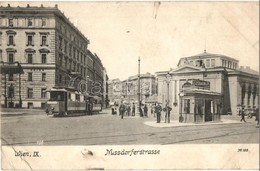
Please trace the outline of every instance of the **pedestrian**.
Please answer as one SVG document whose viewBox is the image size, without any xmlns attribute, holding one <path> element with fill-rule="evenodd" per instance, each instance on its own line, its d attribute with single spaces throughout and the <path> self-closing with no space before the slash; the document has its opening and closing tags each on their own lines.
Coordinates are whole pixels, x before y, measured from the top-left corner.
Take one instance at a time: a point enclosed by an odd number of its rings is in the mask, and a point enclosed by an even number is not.
<svg viewBox="0 0 260 171">
<path fill-rule="evenodd" d="M 145 103 L 144 108 L 144 116 L 147 117 L 149 116 L 147 114 L 148 110 L 147 105 Z"/>
<path fill-rule="evenodd" d="M 140 117 L 143 117 L 143 114 L 142 105 L 140 105 L 139 108 Z"/>
<path fill-rule="evenodd" d="M 239 121 L 243 122 L 242 121 L 246 122 L 245 119 L 245 113 L 244 108 L 242 108 L 241 115 L 241 120 Z"/>
<path fill-rule="evenodd" d="M 119 107 L 120 114 L 121 116 L 121 118 L 122 120 L 125 112 L 125 104 L 123 103 L 121 103 Z"/>
<path fill-rule="evenodd" d="M 132 108 L 132 116 L 135 116 L 135 103 L 133 103 Z"/>
<path fill-rule="evenodd" d="M 151 115 L 153 115 L 153 103 L 151 106 Z"/>
<path fill-rule="evenodd" d="M 173 108 L 169 107 L 169 106 L 167 103 L 164 109 L 163 109 L 165 113 L 165 123 L 166 123 L 168 119 L 168 123 L 170 123 L 170 113 L 172 109 Z"/>
<path fill-rule="evenodd" d="M 131 114 L 131 107 L 129 103 L 127 106 L 127 113 L 129 117 Z"/>
<path fill-rule="evenodd" d="M 257 126 L 259 126 L 259 108 L 256 108 L 256 112 L 255 110 L 256 114 L 255 117 L 257 118 L 255 119 L 257 122 Z"/>
<path fill-rule="evenodd" d="M 155 111 L 157 118 L 157 123 L 160 123 L 161 119 L 161 114 L 162 108 L 160 104 L 158 103 L 155 107 Z"/>
</svg>

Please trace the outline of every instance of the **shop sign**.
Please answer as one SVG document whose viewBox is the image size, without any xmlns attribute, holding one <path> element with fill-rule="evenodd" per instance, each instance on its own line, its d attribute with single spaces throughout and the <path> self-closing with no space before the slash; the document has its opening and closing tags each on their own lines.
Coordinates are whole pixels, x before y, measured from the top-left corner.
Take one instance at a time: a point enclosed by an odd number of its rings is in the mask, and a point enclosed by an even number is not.
<svg viewBox="0 0 260 171">
<path fill-rule="evenodd" d="M 197 80 L 193 80 L 192 85 L 198 88 L 201 88 L 209 90 L 210 88 L 210 82 L 209 81 Z"/>
</svg>

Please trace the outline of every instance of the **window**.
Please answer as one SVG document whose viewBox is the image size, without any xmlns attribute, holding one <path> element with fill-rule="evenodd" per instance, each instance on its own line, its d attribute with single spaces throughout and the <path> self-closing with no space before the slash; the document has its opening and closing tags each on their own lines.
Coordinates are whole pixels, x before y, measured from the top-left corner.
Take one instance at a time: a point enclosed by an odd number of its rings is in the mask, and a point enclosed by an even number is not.
<svg viewBox="0 0 260 171">
<path fill-rule="evenodd" d="M 232 62 L 228 61 L 228 68 L 231 68 L 232 64 Z"/>
<path fill-rule="evenodd" d="M 76 94 L 76 100 L 79 101 L 80 101 L 80 95 L 78 94 Z"/>
<path fill-rule="evenodd" d="M 63 47 L 62 46 L 62 40 L 63 42 L 62 37 L 59 37 L 59 48 L 62 52 Z"/>
<path fill-rule="evenodd" d="M 81 57 L 80 60 L 82 64 L 83 61 L 83 54 L 81 52 Z"/>
<path fill-rule="evenodd" d="M 2 36 L 2 32 L 0 30 L 0 47 L 2 44 L 2 38 L 3 40 Z M 1 19 L 0 18 L 0 20 L 1 20 Z M 1 24 L 0 23 L 0 25 L 1 25 Z"/>
<path fill-rule="evenodd" d="M 68 61 L 67 63 L 68 60 L 66 56 L 64 60 L 65 64 L 65 68 L 67 68 L 67 65 Z"/>
<path fill-rule="evenodd" d="M 225 63 L 223 59 L 222 60 L 222 65 L 224 68 L 225 64 Z"/>
<path fill-rule="evenodd" d="M 10 63 L 14 63 L 14 54 L 12 53 L 8 53 L 8 62 Z"/>
<path fill-rule="evenodd" d="M 42 88 L 41 91 L 41 98 L 46 98 L 46 88 Z"/>
<path fill-rule="evenodd" d="M 76 50 L 77 49 L 73 48 L 73 58 L 76 59 Z"/>
<path fill-rule="evenodd" d="M 46 26 L 46 19 L 44 17 L 42 20 L 42 26 Z"/>
<path fill-rule="evenodd" d="M 10 98 L 14 98 L 14 88 L 12 84 L 10 85 L 12 86 L 8 87 L 8 97 Z"/>
<path fill-rule="evenodd" d="M 67 53 L 67 41 L 64 41 L 64 52 Z"/>
<path fill-rule="evenodd" d="M 237 63 L 234 63 L 234 69 L 238 68 L 237 67 Z"/>
<path fill-rule="evenodd" d="M 11 18 L 9 18 L 8 22 L 9 20 L 9 27 L 13 27 L 14 26 L 13 23 L 13 19 Z"/>
<path fill-rule="evenodd" d="M 188 62 L 191 64 L 189 65 L 194 65 L 193 61 Z"/>
<path fill-rule="evenodd" d="M 211 59 L 211 67 L 215 67 L 215 59 Z"/>
<path fill-rule="evenodd" d="M 80 55 L 79 51 L 77 51 L 77 61 L 79 61 L 79 57 Z"/>
<path fill-rule="evenodd" d="M 28 88 L 27 91 L 27 98 L 33 98 L 33 88 Z"/>
<path fill-rule="evenodd" d="M 33 46 L 33 36 L 32 35 L 28 35 L 27 38 L 27 47 L 29 45 Z"/>
<path fill-rule="evenodd" d="M 72 47 L 73 46 L 69 45 L 69 53 L 70 57 L 72 52 L 70 51 L 72 51 Z"/>
<path fill-rule="evenodd" d="M 32 54 L 28 54 L 28 63 L 31 64 L 33 63 L 33 55 Z"/>
<path fill-rule="evenodd" d="M 46 56 L 48 55 L 44 54 L 41 54 L 42 60 L 42 64 L 46 64 Z"/>
<path fill-rule="evenodd" d="M 28 20 L 28 25 L 29 27 L 32 26 L 32 19 L 30 17 Z"/>
<path fill-rule="evenodd" d="M 76 71 L 76 62 L 74 62 L 73 65 L 73 70 Z"/>
<path fill-rule="evenodd" d="M 61 67 L 63 65 L 62 61 L 63 63 L 63 58 L 62 54 L 59 54 L 59 63 Z"/>
<path fill-rule="evenodd" d="M 13 74 L 9 74 L 9 81 L 14 81 L 13 76 Z"/>
<path fill-rule="evenodd" d="M 28 81 L 32 81 L 32 73 L 30 71 L 28 74 Z"/>
<path fill-rule="evenodd" d="M 42 81 L 46 81 L 46 73 L 42 73 Z"/>
<path fill-rule="evenodd" d="M 71 70 L 72 65 L 72 61 L 69 61 L 69 70 Z"/>
<path fill-rule="evenodd" d="M 79 72 L 80 66 L 81 65 L 77 64 L 77 72 Z"/>
<path fill-rule="evenodd" d="M 41 44 L 42 46 L 46 46 L 47 44 L 47 36 L 46 35 L 42 35 L 41 38 Z"/>
<path fill-rule="evenodd" d="M 2 55 L 2 50 L 0 50 L 0 62 L 4 61 L 3 60 Z"/>
<path fill-rule="evenodd" d="M 8 47 L 10 45 L 14 45 L 14 36 L 13 35 L 9 35 L 8 38 Z"/>
<path fill-rule="evenodd" d="M 62 75 L 60 73 L 59 78 L 59 83 L 62 83 Z"/>
<path fill-rule="evenodd" d="M 206 61 L 206 67 L 210 67 L 210 60 L 208 58 Z"/>
</svg>

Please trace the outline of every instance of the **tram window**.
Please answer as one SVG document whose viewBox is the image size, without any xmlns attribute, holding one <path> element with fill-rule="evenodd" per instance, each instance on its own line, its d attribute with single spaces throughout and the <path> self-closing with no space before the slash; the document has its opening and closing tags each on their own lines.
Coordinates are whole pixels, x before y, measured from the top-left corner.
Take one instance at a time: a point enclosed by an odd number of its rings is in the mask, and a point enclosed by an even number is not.
<svg viewBox="0 0 260 171">
<path fill-rule="evenodd" d="M 63 101 L 64 99 L 64 92 L 54 91 L 56 92 L 51 92 L 50 95 L 50 101 Z"/>
<path fill-rule="evenodd" d="M 76 100 L 80 101 L 78 100 L 80 100 L 80 95 L 78 94 L 76 94 Z"/>
</svg>

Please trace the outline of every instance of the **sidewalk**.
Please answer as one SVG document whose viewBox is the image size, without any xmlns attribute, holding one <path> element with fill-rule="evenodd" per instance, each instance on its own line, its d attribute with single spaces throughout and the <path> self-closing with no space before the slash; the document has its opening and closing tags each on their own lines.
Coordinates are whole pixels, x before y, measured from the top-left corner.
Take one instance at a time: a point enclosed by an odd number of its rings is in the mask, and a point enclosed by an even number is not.
<svg viewBox="0 0 260 171">
<path fill-rule="evenodd" d="M 34 115 L 45 114 L 45 113 L 44 109 L 24 109 L 12 108 L 14 109 L 6 108 L 1 108 L 0 111 L 0 113 L 2 117 L 17 116 L 30 115 Z"/>
<path fill-rule="evenodd" d="M 148 121 L 144 122 L 145 125 L 153 127 L 157 127 L 161 128 L 168 127 L 174 127 L 191 126 L 195 126 L 212 125 L 229 124 L 240 124 L 245 122 L 240 122 L 240 120 L 233 120 L 227 119 L 223 119 L 219 122 L 212 122 L 196 123 L 181 123 L 175 120 L 170 122 L 171 123 L 165 123 L 164 121 L 160 123 L 156 123 L 156 121 Z M 251 119 L 249 122 L 250 123 L 252 123 Z"/>
</svg>

